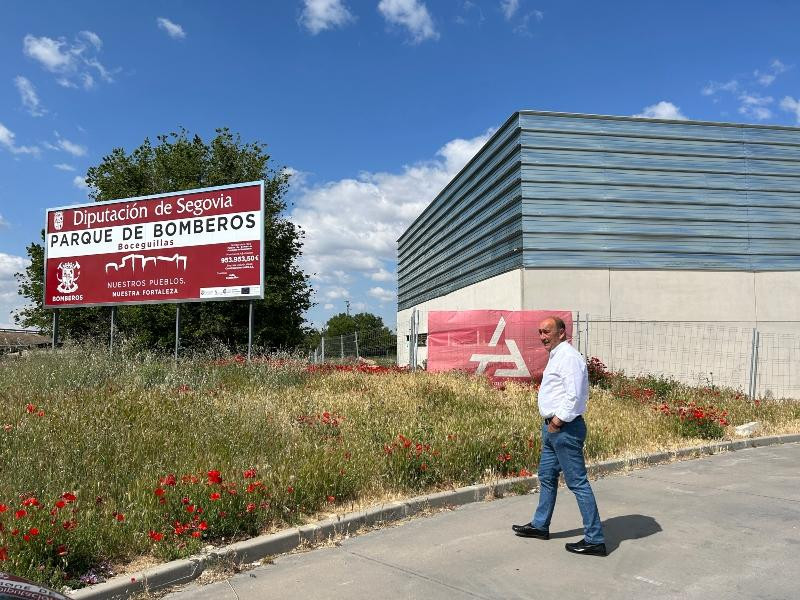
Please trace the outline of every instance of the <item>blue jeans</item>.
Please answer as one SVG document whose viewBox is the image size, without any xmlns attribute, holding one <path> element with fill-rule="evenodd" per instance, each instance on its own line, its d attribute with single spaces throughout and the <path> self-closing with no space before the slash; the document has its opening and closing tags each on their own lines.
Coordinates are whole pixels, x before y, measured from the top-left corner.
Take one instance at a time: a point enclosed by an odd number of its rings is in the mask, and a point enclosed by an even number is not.
<svg viewBox="0 0 800 600">
<path fill-rule="evenodd" d="M 574 493 L 582 516 L 585 541 L 590 544 L 604 543 L 604 536 L 597 506 L 587 475 L 584 458 L 583 449 L 586 436 L 586 426 L 583 418 L 579 418 L 564 424 L 559 432 L 551 433 L 547 431 L 547 425 L 543 425 L 542 436 L 542 449 L 538 473 L 540 488 L 539 503 L 531 523 L 537 529 L 548 531 L 556 501 L 559 474 L 563 470 L 568 488 Z"/>
</svg>

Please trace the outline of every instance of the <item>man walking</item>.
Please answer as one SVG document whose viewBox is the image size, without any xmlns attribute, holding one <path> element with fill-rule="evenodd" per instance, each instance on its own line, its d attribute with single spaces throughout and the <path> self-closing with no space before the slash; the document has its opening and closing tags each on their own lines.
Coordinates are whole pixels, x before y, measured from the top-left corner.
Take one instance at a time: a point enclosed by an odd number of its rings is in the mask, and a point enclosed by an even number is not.
<svg viewBox="0 0 800 600">
<path fill-rule="evenodd" d="M 564 322 L 559 317 L 548 317 L 539 324 L 538 332 L 542 343 L 550 354 L 538 395 L 539 411 L 544 420 L 542 428 L 542 448 L 538 472 L 540 491 L 538 507 L 530 523 L 523 525 L 513 525 L 512 530 L 519 536 L 549 540 L 549 528 L 556 500 L 559 473 L 563 471 L 568 488 L 574 493 L 582 516 L 585 538 L 576 543 L 566 543 L 566 550 L 578 554 L 607 556 L 605 540 L 595 499 L 587 475 L 583 451 L 586 434 L 586 426 L 582 416 L 585 411 L 588 398 L 588 374 L 585 358 L 567 342 Z"/>
</svg>

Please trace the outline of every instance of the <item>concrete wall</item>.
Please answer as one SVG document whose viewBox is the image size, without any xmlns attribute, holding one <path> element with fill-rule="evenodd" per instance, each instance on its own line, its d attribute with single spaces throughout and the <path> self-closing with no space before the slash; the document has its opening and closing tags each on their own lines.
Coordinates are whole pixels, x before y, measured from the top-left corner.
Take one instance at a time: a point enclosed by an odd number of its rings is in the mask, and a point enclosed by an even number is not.
<svg viewBox="0 0 800 600">
<path fill-rule="evenodd" d="M 579 342 L 577 334 L 575 342 L 584 354 L 600 358 L 610 368 L 631 374 L 650 373 L 668 375 L 692 384 L 725 386 L 748 390 L 754 327 L 760 334 L 757 390 L 763 395 L 800 397 L 800 272 L 758 272 L 588 269 L 518 269 L 420 304 L 420 332 L 427 332 L 427 311 L 484 309 L 569 310 L 579 313 L 582 322 Z M 408 365 L 408 333 L 412 310 L 398 312 L 398 363 Z M 418 350 L 420 364 L 427 356 L 427 347 Z M 587 314 L 592 325 L 586 330 Z"/>
</svg>

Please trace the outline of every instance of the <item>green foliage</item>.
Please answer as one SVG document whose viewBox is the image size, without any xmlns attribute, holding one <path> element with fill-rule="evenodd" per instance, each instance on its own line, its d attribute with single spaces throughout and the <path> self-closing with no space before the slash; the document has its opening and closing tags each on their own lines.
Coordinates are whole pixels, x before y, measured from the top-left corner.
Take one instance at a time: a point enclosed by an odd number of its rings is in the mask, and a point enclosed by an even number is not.
<svg viewBox="0 0 800 600">
<path fill-rule="evenodd" d="M 226 128 L 221 128 L 208 145 L 198 135 L 190 136 L 185 129 L 158 137 L 154 147 L 148 138 L 129 155 L 123 148 L 114 148 L 99 164 L 88 169 L 86 180 L 90 188 L 90 197 L 97 202 L 252 181 L 263 180 L 265 189 L 265 240 L 264 259 L 265 299 L 254 304 L 254 343 L 266 347 L 293 347 L 299 344 L 305 335 L 303 314 L 311 305 L 308 279 L 295 264 L 302 252 L 302 232 L 284 216 L 288 175 L 272 169 L 265 145 L 258 143 L 244 143 Z M 190 348 L 199 348 L 216 339 L 229 348 L 245 345 L 247 337 L 249 303 L 244 301 L 186 303 L 181 310 L 181 345 Z M 174 346 L 175 306 L 170 304 L 122 306 L 117 309 L 116 324 L 121 335 L 142 348 L 167 350 Z M 15 320 L 20 326 L 41 328 L 50 332 L 52 312 L 43 308 L 43 246 L 34 242 L 28 247 L 29 267 L 18 275 L 20 293 L 33 305 L 16 313 Z M 61 310 L 59 325 L 61 339 L 105 339 L 109 334 L 110 307 Z"/>
<path fill-rule="evenodd" d="M 389 335 L 391 333 L 384 324 L 381 317 L 367 312 L 364 312 L 353 315 L 349 315 L 345 313 L 340 313 L 331 317 L 325 326 L 324 335 L 330 337 L 344 335 L 352 335 L 356 332 L 362 333 L 382 330 Z"/>
<path fill-rule="evenodd" d="M 724 428 L 717 422 L 711 419 L 705 418 L 696 419 L 694 418 L 683 418 L 685 419 L 675 418 L 675 424 L 678 432 L 682 437 L 689 438 L 714 439 L 722 439 L 724 436 Z"/>
<path fill-rule="evenodd" d="M 657 398 L 663 400 L 667 399 L 670 395 L 680 388 L 681 383 L 670 377 L 662 375 L 648 375 L 636 378 L 636 380 L 642 387 L 652 389 Z"/>
</svg>

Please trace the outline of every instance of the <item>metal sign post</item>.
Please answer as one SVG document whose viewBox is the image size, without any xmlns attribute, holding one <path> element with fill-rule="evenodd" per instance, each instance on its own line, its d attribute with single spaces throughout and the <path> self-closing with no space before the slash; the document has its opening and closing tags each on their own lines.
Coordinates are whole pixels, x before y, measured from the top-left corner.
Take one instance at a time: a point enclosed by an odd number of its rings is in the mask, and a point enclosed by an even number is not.
<svg viewBox="0 0 800 600">
<path fill-rule="evenodd" d="M 252 299 L 249 303 L 248 328 L 248 344 L 247 361 L 250 362 L 251 360 L 252 343 L 253 325 L 253 303 Z"/>
<path fill-rule="evenodd" d="M 176 303 L 176 310 L 175 333 L 175 340 L 174 359 L 176 363 L 178 359 L 180 340 L 180 331 L 181 309 L 181 305 Z"/>
<path fill-rule="evenodd" d="M 58 342 L 59 314 L 59 310 L 55 309 L 53 312 L 53 325 L 52 348 L 54 351 L 57 346 Z"/>
<path fill-rule="evenodd" d="M 116 306 L 111 306 L 110 329 L 109 354 L 113 353 L 114 338 L 115 328 Z"/>
</svg>

